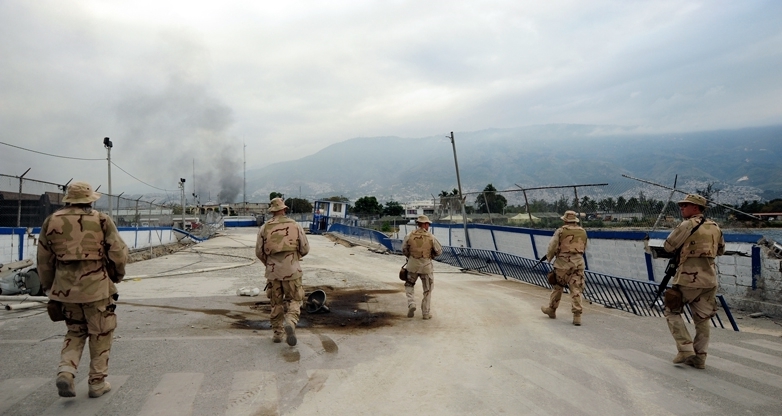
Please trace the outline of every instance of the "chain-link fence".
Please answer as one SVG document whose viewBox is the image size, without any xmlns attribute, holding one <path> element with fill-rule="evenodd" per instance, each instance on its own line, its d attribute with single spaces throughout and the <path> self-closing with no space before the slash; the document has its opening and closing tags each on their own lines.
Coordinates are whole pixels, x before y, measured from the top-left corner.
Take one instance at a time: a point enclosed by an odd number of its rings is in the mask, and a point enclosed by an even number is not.
<svg viewBox="0 0 782 416">
<path fill-rule="evenodd" d="M 0 227 L 37 227 L 41 225 L 47 216 L 65 205 L 62 200 L 65 195 L 68 183 L 61 184 L 12 175 L 0 174 Z M 142 197 L 132 198 L 102 193 L 102 197 L 93 203 L 93 208 L 111 215 L 117 226 L 170 226 L 177 220 L 181 220 L 181 206 L 166 204 L 157 204 L 153 201 L 142 200 Z M 197 213 L 186 213 L 185 218 L 198 217 Z"/>
<path fill-rule="evenodd" d="M 682 219 L 677 203 L 689 193 L 699 193 L 709 199 L 709 206 L 704 215 L 714 220 L 723 228 L 744 232 L 748 231 L 757 232 L 759 228 L 777 240 L 782 240 L 782 216 L 756 215 L 739 211 L 743 203 L 754 196 L 735 191 L 715 189 L 707 182 L 690 182 L 686 185 L 674 188 L 675 184 L 664 185 L 626 176 L 611 179 L 611 183 L 567 185 L 538 187 L 517 185 L 516 189 L 496 190 L 489 185 L 485 191 L 463 193 L 464 207 L 468 223 L 479 223 L 549 229 L 557 228 L 562 224 L 561 217 L 568 209 L 577 212 L 583 226 L 588 229 L 661 230 L 670 229 L 679 224 Z M 463 223 L 462 204 L 457 192 L 443 193 L 433 200 L 433 221 L 448 223 Z"/>
</svg>

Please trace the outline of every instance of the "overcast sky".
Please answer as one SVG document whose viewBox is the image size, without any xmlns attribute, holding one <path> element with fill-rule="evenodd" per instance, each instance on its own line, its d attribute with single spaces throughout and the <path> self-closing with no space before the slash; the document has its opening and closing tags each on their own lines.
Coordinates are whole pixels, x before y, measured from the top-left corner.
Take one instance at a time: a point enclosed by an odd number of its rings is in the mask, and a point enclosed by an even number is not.
<svg viewBox="0 0 782 416">
<path fill-rule="evenodd" d="M 242 176 L 242 142 L 246 143 L 247 169 L 311 154 L 331 144 L 356 137 L 381 136 L 424 137 L 443 133 L 550 123 L 574 123 L 636 126 L 639 131 L 689 131 L 778 124 L 782 122 L 782 1 L 598 1 L 223 1 L 0 0 L 0 142 L 63 156 L 105 159 L 104 135 L 113 139 L 112 161 L 141 180 L 160 188 L 175 189 L 179 177 L 192 178 L 193 160 L 202 181 L 217 181 L 221 169 Z M 107 187 L 106 161 L 78 161 L 48 157 L 0 145 L 0 174 L 19 175 L 31 167 L 27 177 L 60 183 L 74 177 Z M 127 190 L 155 191 L 114 168 L 112 176 L 114 194 Z"/>
</svg>

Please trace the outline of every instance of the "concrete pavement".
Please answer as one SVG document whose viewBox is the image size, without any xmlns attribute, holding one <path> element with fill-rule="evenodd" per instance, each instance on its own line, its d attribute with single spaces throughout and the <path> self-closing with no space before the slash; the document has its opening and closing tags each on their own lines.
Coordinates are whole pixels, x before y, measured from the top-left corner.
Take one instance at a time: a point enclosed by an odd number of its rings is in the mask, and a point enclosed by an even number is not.
<svg viewBox="0 0 782 416">
<path fill-rule="evenodd" d="M 306 288 L 324 290 L 332 313 L 312 315 L 302 312 L 297 347 L 271 343 L 267 298 L 236 296 L 238 287 L 263 287 L 262 266 L 254 261 L 255 229 L 233 229 L 218 237 L 169 256 L 128 265 L 128 279 L 120 285 L 119 322 L 110 367 L 113 391 L 101 399 L 86 398 L 86 356 L 77 378 L 77 398 L 65 399 L 57 397 L 54 380 L 64 325 L 50 322 L 40 311 L 7 311 L 0 320 L 0 414 L 27 415 L 52 414 L 192 414 L 196 415 L 427 414 L 652 414 L 778 414 L 782 404 L 782 339 L 771 331 L 769 335 L 714 329 L 706 371 L 670 363 L 676 351 L 663 318 L 642 317 L 587 304 L 581 328 L 570 324 L 569 302 L 565 296 L 555 321 L 538 310 L 548 297 L 548 290 L 498 277 L 464 273 L 448 265 L 436 264 L 431 320 L 421 320 L 420 306 L 414 318 L 408 320 L 403 286 L 396 276 L 403 258 L 338 244 L 322 236 L 309 236 L 313 250 L 303 261 Z M 415 290 L 420 304 L 420 286 Z"/>
</svg>

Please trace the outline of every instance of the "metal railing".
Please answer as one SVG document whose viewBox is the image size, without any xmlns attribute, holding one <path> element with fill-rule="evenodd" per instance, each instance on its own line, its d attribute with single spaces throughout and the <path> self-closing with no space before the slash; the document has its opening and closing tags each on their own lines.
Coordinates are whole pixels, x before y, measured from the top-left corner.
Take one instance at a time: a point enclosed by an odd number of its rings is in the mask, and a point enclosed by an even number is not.
<svg viewBox="0 0 782 416">
<path fill-rule="evenodd" d="M 584 298 L 591 302 L 632 313 L 641 316 L 664 316 L 662 299 L 656 299 L 658 284 L 604 274 L 587 270 L 585 276 Z M 535 260 L 501 252 L 488 250 L 445 246 L 442 255 L 435 260 L 460 268 L 464 271 L 470 270 L 499 275 L 543 287 L 551 288 L 546 276 L 552 266 L 548 262 L 539 263 Z M 714 327 L 725 328 L 721 314 L 729 321 L 733 330 L 740 331 L 727 303 L 722 295 L 716 295 L 722 309 L 711 320 Z M 692 313 L 687 306 L 683 314 L 688 322 L 692 322 Z"/>
<path fill-rule="evenodd" d="M 364 241 L 375 244 L 382 245 L 391 251 L 395 251 L 390 238 L 381 232 L 375 230 L 335 223 L 330 225 L 327 232 L 335 232 Z"/>
<path fill-rule="evenodd" d="M 448 246 L 443 246 L 443 253 L 434 260 L 457 267 L 465 271 L 476 271 L 484 273 L 499 275 L 542 287 L 551 288 L 546 275 L 552 268 L 552 264 L 507 253 L 490 250 Z M 593 303 L 601 304 L 606 307 L 625 311 L 640 316 L 664 316 L 664 306 L 661 298 L 657 298 L 656 294 L 658 287 L 657 283 L 614 276 L 587 270 L 585 276 L 584 298 Z M 396 253 L 401 253 L 401 240 L 395 240 L 378 231 L 339 224 L 332 224 L 327 231 L 338 233 L 365 241 L 382 245 Z M 713 327 L 725 328 L 721 314 L 727 319 L 735 332 L 740 330 L 723 295 L 716 295 L 722 309 L 711 320 Z M 689 306 L 685 306 L 683 314 L 687 322 L 692 322 L 692 313 Z"/>
</svg>

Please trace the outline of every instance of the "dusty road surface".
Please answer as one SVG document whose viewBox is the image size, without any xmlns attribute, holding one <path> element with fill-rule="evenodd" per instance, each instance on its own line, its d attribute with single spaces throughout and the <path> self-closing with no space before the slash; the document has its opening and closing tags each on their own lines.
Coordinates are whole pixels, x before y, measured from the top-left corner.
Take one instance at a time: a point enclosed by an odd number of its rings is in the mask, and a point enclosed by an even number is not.
<svg viewBox="0 0 782 416">
<path fill-rule="evenodd" d="M 88 357 L 85 353 L 77 380 L 77 398 L 58 398 L 54 380 L 65 325 L 51 322 L 40 310 L 10 311 L 0 315 L 0 414 L 19 415 L 62 414 L 95 415 L 372 415 L 533 414 L 602 415 L 769 415 L 782 413 L 782 331 L 755 333 L 713 329 L 711 349 L 705 371 L 670 363 L 676 352 L 663 318 L 640 317 L 595 305 L 587 305 L 581 327 L 572 326 L 568 299 L 564 298 L 556 320 L 548 319 L 539 309 L 549 296 L 545 289 L 493 276 L 464 273 L 450 266 L 436 264 L 431 320 L 423 320 L 419 308 L 414 318 L 408 318 L 403 286 L 396 276 L 404 258 L 336 243 L 323 236 L 309 236 L 313 250 L 303 261 L 307 291 L 325 290 L 330 313 L 302 314 L 296 347 L 271 343 L 266 296 L 236 296 L 237 288 L 263 287 L 262 266 L 252 258 L 256 229 L 239 229 L 172 255 L 129 265 L 127 280 L 120 285 L 119 322 L 111 355 L 109 378 L 114 390 L 102 398 L 87 399 L 86 384 Z"/>
</svg>

